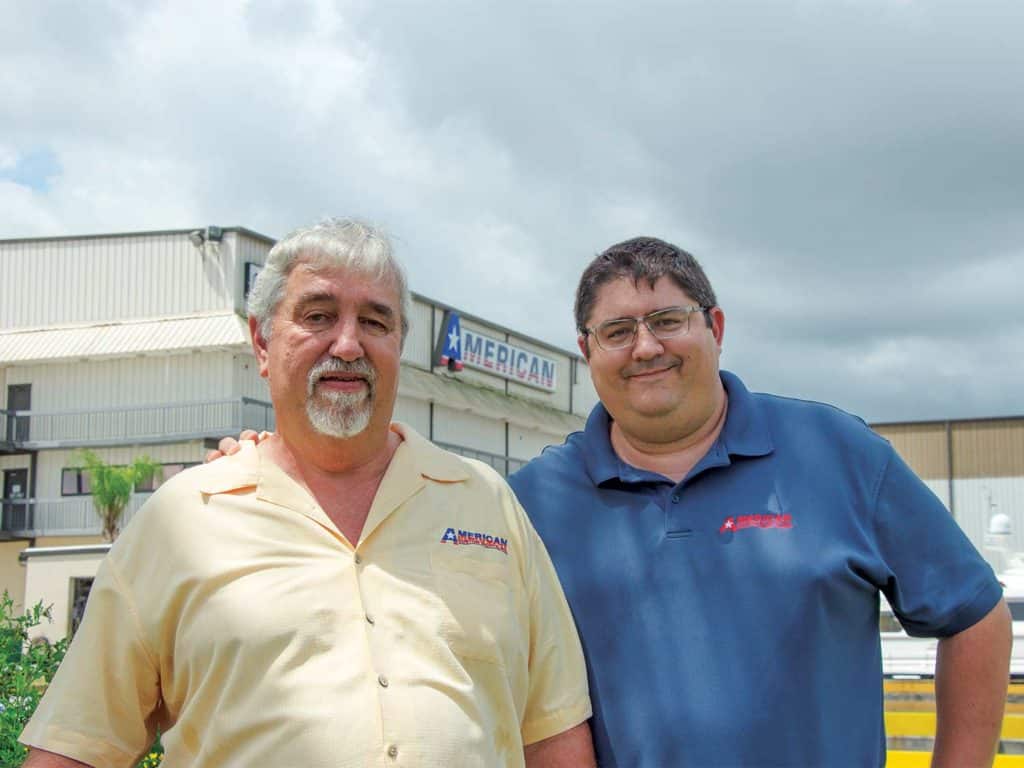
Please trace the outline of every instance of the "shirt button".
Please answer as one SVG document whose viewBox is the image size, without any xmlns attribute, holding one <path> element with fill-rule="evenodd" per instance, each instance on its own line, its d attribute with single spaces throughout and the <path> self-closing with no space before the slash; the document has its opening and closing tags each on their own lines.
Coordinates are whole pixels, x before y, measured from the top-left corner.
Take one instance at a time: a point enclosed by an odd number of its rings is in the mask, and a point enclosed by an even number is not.
<svg viewBox="0 0 1024 768">
<path fill-rule="evenodd" d="M 680 499 L 679 495 L 672 495 L 671 500 L 674 503 L 678 503 Z"/>
<path fill-rule="evenodd" d="M 387 688 L 389 684 L 387 677 L 382 674 L 378 676 L 378 681 L 381 687 Z"/>
<path fill-rule="evenodd" d="M 361 554 L 357 553 L 354 556 L 354 561 L 356 565 L 361 564 L 362 560 Z"/>
<path fill-rule="evenodd" d="M 375 625 L 375 620 L 371 614 L 366 614 L 365 618 L 367 622 L 371 625 Z"/>
<path fill-rule="evenodd" d="M 398 752 L 398 748 L 394 745 L 390 745 L 387 750 L 387 754 L 391 759 L 397 758 Z"/>
</svg>

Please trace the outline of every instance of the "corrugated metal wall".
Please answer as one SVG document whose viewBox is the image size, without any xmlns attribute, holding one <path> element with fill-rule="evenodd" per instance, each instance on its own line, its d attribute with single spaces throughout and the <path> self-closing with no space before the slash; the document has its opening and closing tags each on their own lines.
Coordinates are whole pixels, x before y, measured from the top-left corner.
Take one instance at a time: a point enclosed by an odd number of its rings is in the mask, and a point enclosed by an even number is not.
<svg viewBox="0 0 1024 768">
<path fill-rule="evenodd" d="M 233 354 L 226 352 L 208 352 L 164 356 L 85 361 L 9 368 L 8 383 L 32 383 L 32 410 L 37 411 L 55 411 L 224 399 L 232 397 L 232 372 Z"/>
<path fill-rule="evenodd" d="M 424 370 L 430 370 L 434 342 L 431 336 L 431 306 L 417 299 L 413 299 L 409 319 L 410 329 L 405 341 L 401 360 Z"/>
<path fill-rule="evenodd" d="M 1024 551 L 1024 417 L 986 420 L 877 425 L 875 430 L 889 439 L 900 454 L 953 513 L 963 530 L 998 571 L 1004 567 L 1001 556 L 987 547 L 986 534 L 992 514 L 1003 513 L 1010 517 L 1013 533 L 1008 544 L 1013 551 Z"/>
<path fill-rule="evenodd" d="M 104 461 L 111 464 L 127 464 L 143 454 L 160 463 L 190 463 L 202 461 L 206 451 L 201 442 L 193 441 L 185 443 L 139 446 L 120 446 L 108 448 L 95 448 L 91 450 Z M 61 499 L 61 478 L 63 469 L 82 466 L 81 458 L 78 450 L 60 449 L 40 451 L 39 456 L 36 496 L 41 499 Z"/>
<path fill-rule="evenodd" d="M 205 253 L 191 244 L 186 234 L 151 235 L 0 243 L 0 328 L 36 327 L 70 323 L 88 323 L 233 309 L 235 267 L 232 238 L 226 238 L 218 252 L 208 248 Z M 46 301 L 39 301 L 41 287 L 45 289 Z"/>
<path fill-rule="evenodd" d="M 393 420 L 402 422 L 410 426 L 426 438 L 430 438 L 430 404 L 420 400 L 399 396 L 396 401 L 394 411 Z"/>
<path fill-rule="evenodd" d="M 436 441 L 463 446 L 499 455 L 505 454 L 505 422 L 489 419 L 469 412 L 457 411 L 435 403 L 433 436 Z"/>
<path fill-rule="evenodd" d="M 271 401 L 269 387 L 267 380 L 260 376 L 258 363 L 252 354 L 236 354 L 233 359 L 233 363 L 235 383 L 232 389 L 233 394 L 242 397 L 247 397 L 267 402 Z"/>
<path fill-rule="evenodd" d="M 876 431 L 891 442 L 894 448 L 922 479 L 944 479 L 949 477 L 948 455 L 945 424 L 908 424 L 886 425 L 876 427 Z"/>
</svg>

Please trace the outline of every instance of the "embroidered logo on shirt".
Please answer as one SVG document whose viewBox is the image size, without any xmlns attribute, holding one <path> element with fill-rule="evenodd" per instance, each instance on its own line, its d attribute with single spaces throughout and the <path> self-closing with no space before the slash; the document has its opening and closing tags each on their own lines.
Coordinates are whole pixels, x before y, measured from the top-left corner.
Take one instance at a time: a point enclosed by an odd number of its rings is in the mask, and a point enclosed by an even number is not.
<svg viewBox="0 0 1024 768">
<path fill-rule="evenodd" d="M 789 529 L 793 528 L 792 518 L 791 514 L 753 514 L 727 517 L 720 528 L 718 533 L 726 533 L 747 528 L 770 528 Z"/>
<path fill-rule="evenodd" d="M 467 545 L 474 545 L 497 550 L 508 554 L 508 540 L 494 535 L 448 527 L 440 540 L 441 543 L 449 543 L 456 546 Z"/>
</svg>

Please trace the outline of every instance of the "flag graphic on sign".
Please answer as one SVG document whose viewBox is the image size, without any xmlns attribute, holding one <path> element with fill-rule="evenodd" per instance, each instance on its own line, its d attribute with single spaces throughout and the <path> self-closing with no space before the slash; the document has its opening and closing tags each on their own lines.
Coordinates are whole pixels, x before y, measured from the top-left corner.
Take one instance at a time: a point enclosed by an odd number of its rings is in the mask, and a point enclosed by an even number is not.
<svg viewBox="0 0 1024 768">
<path fill-rule="evenodd" d="M 458 313 L 451 311 L 446 311 L 442 335 L 438 340 L 439 355 L 437 359 L 439 365 L 447 366 L 450 371 L 461 371 L 463 367 L 461 348 L 461 336 L 460 319 Z"/>
</svg>

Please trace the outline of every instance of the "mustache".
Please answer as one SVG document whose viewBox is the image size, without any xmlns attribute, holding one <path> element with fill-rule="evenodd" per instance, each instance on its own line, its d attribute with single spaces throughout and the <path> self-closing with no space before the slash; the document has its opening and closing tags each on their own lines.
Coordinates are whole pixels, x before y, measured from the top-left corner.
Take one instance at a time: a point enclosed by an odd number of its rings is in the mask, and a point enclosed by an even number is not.
<svg viewBox="0 0 1024 768">
<path fill-rule="evenodd" d="M 362 358 L 350 362 L 332 357 L 327 357 L 316 363 L 310 370 L 307 376 L 307 382 L 308 394 L 312 395 L 316 384 L 323 376 L 330 374 L 348 374 L 361 375 L 366 381 L 372 393 L 377 377 L 377 373 L 374 367 L 366 360 Z"/>
<path fill-rule="evenodd" d="M 673 355 L 665 355 L 654 359 L 635 362 L 622 370 L 622 376 L 627 378 L 646 373 L 682 365 L 682 359 Z"/>
</svg>

